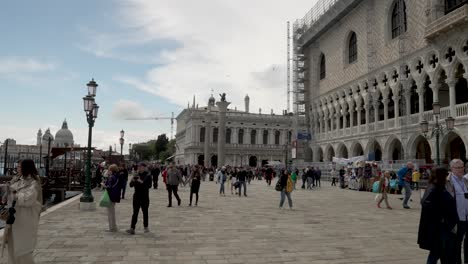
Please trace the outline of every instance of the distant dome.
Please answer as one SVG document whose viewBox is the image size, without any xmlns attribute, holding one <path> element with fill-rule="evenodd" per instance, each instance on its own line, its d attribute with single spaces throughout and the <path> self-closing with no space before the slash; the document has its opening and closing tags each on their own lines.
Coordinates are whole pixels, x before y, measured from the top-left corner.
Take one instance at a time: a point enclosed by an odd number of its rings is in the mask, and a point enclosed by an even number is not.
<svg viewBox="0 0 468 264">
<path fill-rule="evenodd" d="M 50 137 L 52 141 L 54 140 L 54 136 L 50 133 L 50 129 L 47 129 L 42 138 L 43 142 L 50 140 L 49 139 Z"/>
<path fill-rule="evenodd" d="M 73 146 L 74 141 L 73 140 L 73 136 L 72 132 L 68 129 L 68 126 L 66 120 L 65 120 L 62 125 L 62 128 L 56 133 L 55 138 L 55 145 L 59 147 L 62 147 Z"/>
<path fill-rule="evenodd" d="M 215 104 L 215 99 L 212 94 L 211 97 L 210 97 L 208 102 L 210 106 L 214 106 Z"/>
</svg>

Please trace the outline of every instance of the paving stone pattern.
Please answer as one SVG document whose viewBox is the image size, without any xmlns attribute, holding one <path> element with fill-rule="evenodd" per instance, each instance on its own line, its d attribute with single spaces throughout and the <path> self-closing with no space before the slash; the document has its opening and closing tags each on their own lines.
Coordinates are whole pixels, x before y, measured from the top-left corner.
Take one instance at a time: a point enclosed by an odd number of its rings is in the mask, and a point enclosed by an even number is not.
<svg viewBox="0 0 468 264">
<path fill-rule="evenodd" d="M 325 182 L 326 187 L 314 191 L 299 190 L 292 192 L 294 210 L 278 209 L 279 193 L 274 190 L 274 184 L 268 187 L 264 182 L 253 181 L 248 187 L 248 197 L 231 196 L 229 188 L 225 197 L 218 196 L 218 186 L 213 182 L 201 182 L 199 207 L 188 207 L 189 187 L 181 188 L 180 194 L 183 201 L 180 207 L 167 208 L 167 190 L 151 190 L 150 221 L 150 233 L 144 233 L 141 214 L 137 226 L 136 235 L 129 235 L 124 232 L 129 226 L 132 210 L 131 195 L 117 206 L 119 233 L 105 232 L 108 227 L 106 210 L 100 207 L 94 212 L 80 212 L 78 200 L 41 218 L 38 242 L 35 257 L 37 263 L 204 263 L 208 264 L 225 263 L 299 263 L 332 264 L 349 263 L 409 264 L 424 263 L 428 252 L 419 249 L 416 243 L 420 212 L 419 205 L 419 194 L 413 193 L 412 210 L 402 210 L 400 195 L 390 195 L 390 202 L 395 210 L 379 209 L 375 206 L 373 194 L 329 187 L 329 183 Z M 100 198 L 101 192 L 95 192 L 96 201 Z M 6 264 L 6 256 L 0 260 Z"/>
</svg>

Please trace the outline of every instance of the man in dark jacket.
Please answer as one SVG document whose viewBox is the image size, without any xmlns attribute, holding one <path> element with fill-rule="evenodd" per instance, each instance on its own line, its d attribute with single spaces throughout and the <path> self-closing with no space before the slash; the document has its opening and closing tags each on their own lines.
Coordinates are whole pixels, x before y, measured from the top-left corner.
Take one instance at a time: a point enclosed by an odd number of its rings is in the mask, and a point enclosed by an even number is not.
<svg viewBox="0 0 468 264">
<path fill-rule="evenodd" d="M 244 196 L 247 196 L 246 191 L 246 180 L 248 176 L 248 173 L 244 167 L 237 175 L 237 180 L 239 183 L 239 197 L 241 196 L 242 186 L 244 189 Z"/>
<path fill-rule="evenodd" d="M 151 175 L 148 173 L 146 164 L 141 162 L 138 166 L 138 174 L 132 178 L 129 185 L 132 189 L 134 186 L 135 190 L 133 197 L 133 213 L 131 223 L 131 228 L 125 231 L 130 234 L 135 234 L 135 228 L 137 221 L 140 208 L 141 208 L 143 215 L 143 219 L 144 231 L 145 233 L 149 232 L 148 225 L 148 210 L 150 201 L 149 198 L 149 190 L 152 186 L 152 182 Z"/>
<path fill-rule="evenodd" d="M 168 197 L 169 203 L 167 207 L 172 207 L 172 194 L 173 192 L 178 202 L 179 207 L 181 203 L 181 200 L 177 192 L 178 192 L 178 186 L 179 184 L 182 180 L 182 178 L 180 170 L 176 168 L 173 162 L 169 165 L 169 169 L 167 171 L 167 185 L 166 185 L 168 193 Z"/>
</svg>

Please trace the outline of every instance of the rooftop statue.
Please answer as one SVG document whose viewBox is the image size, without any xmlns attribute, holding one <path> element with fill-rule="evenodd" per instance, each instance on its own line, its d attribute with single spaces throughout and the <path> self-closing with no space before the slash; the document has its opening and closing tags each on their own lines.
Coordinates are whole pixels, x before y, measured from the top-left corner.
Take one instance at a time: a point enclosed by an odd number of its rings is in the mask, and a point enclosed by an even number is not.
<svg viewBox="0 0 468 264">
<path fill-rule="evenodd" d="M 221 95 L 220 93 L 221 100 L 222 102 L 226 102 L 226 93 L 222 93 Z"/>
</svg>

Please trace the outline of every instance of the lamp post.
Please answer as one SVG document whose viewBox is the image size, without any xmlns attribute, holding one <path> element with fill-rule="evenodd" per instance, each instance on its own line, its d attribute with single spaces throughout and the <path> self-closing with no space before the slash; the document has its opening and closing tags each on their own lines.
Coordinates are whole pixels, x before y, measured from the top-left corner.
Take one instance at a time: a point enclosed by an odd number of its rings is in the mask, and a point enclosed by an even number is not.
<svg viewBox="0 0 468 264">
<path fill-rule="evenodd" d="M 7 162 L 8 146 L 8 139 L 6 139 L 4 145 L 5 149 L 4 156 L 4 170 L 3 174 L 6 175 L 7 171 Z"/>
<path fill-rule="evenodd" d="M 124 140 L 125 142 L 124 137 L 124 132 L 125 134 L 124 130 L 121 130 L 120 132 L 120 136 L 121 136 L 119 140 L 119 142 L 121 146 L 121 155 L 123 158 L 123 150 Z"/>
<path fill-rule="evenodd" d="M 129 157 L 130 163 L 132 160 L 132 145 L 133 144 L 129 143 Z"/>
<path fill-rule="evenodd" d="M 49 135 L 48 140 L 48 152 L 46 162 L 46 169 L 45 174 L 48 178 L 49 175 L 50 165 L 50 154 L 51 142 L 51 138 Z"/>
<path fill-rule="evenodd" d="M 85 181 L 84 192 L 80 200 L 80 209 L 85 210 L 95 210 L 94 198 L 91 192 L 91 159 L 92 137 L 92 129 L 98 114 L 99 106 L 95 103 L 96 89 L 99 85 L 92 79 L 87 85 L 88 90 L 88 94 L 83 99 L 84 105 L 84 109 L 89 127 L 88 136 L 88 144 L 87 153 L 86 170 Z"/>
<path fill-rule="evenodd" d="M 454 128 L 455 119 L 453 117 L 449 117 L 445 118 L 446 124 L 445 128 L 442 124 L 439 124 L 440 107 L 440 103 L 438 102 L 434 102 L 433 105 L 433 113 L 435 117 L 435 123 L 430 134 L 428 134 L 429 132 L 429 123 L 425 120 L 423 120 L 420 124 L 421 130 L 423 134 L 423 136 L 427 139 L 429 139 L 435 136 L 436 140 L 436 157 L 437 165 L 440 165 L 439 136 L 443 135 L 445 129 L 448 131 L 452 131 Z"/>
</svg>

